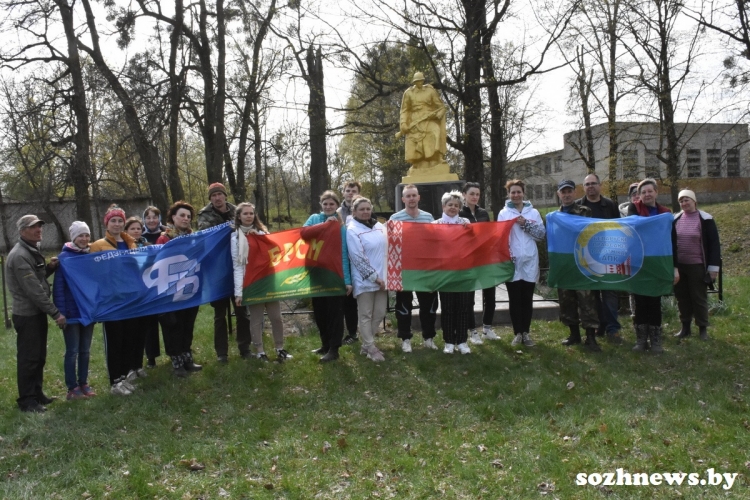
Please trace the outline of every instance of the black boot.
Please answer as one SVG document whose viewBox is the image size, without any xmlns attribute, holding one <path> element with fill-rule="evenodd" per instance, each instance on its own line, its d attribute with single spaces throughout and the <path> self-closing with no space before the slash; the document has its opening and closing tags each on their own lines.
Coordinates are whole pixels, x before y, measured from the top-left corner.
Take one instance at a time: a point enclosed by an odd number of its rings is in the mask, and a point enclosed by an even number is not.
<svg viewBox="0 0 750 500">
<path fill-rule="evenodd" d="M 707 327 L 705 326 L 699 326 L 699 331 L 700 339 L 704 341 L 709 340 L 709 337 L 707 333 Z"/>
<path fill-rule="evenodd" d="M 329 349 L 327 346 L 324 345 L 319 348 L 312 351 L 314 354 L 321 355 L 321 356 L 326 354 L 327 353 Z"/>
<path fill-rule="evenodd" d="M 170 356 L 173 368 L 173 372 L 176 377 L 182 378 L 187 377 L 189 374 L 187 370 L 185 369 L 183 357 L 181 354 L 176 356 Z"/>
<path fill-rule="evenodd" d="M 596 329 L 592 328 L 586 328 L 586 336 L 585 345 L 589 351 L 596 352 L 600 352 L 601 349 L 596 340 Z"/>
<path fill-rule="evenodd" d="M 691 334 L 691 322 L 689 321 L 687 322 L 682 322 L 682 329 L 674 335 L 675 337 L 680 338 L 685 338 L 690 336 Z"/>
<path fill-rule="evenodd" d="M 202 365 L 197 364 L 193 361 L 192 352 L 187 352 L 182 355 L 184 362 L 184 367 L 187 371 L 192 372 L 196 372 L 202 370 Z"/>
<path fill-rule="evenodd" d="M 320 359 L 320 363 L 325 363 L 334 361 L 338 359 L 339 359 L 339 348 L 337 347 L 331 347 L 325 355 Z"/>
<path fill-rule="evenodd" d="M 562 345 L 569 346 L 577 344 L 581 344 L 581 340 L 580 329 L 579 325 L 569 325 L 570 333 L 568 338 L 562 341 Z"/>
<path fill-rule="evenodd" d="M 635 325 L 636 341 L 636 345 L 632 349 L 633 351 L 642 352 L 646 351 L 648 348 L 647 344 L 648 340 L 648 325 L 643 325 L 639 324 Z"/>
<path fill-rule="evenodd" d="M 664 351 L 662 344 L 662 333 L 661 326 L 655 326 L 649 325 L 648 330 L 651 343 L 651 351 L 654 353 L 663 353 Z"/>
</svg>

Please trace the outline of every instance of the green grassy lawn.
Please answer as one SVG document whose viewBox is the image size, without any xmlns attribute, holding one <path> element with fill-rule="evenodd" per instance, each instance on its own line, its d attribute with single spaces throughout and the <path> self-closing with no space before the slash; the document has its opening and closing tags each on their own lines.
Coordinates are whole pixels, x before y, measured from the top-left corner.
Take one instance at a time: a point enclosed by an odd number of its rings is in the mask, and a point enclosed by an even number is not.
<svg viewBox="0 0 750 500">
<path fill-rule="evenodd" d="M 215 364 L 212 345 L 212 309 L 203 306 L 196 329 L 196 357 L 205 370 L 184 380 L 174 379 L 164 357 L 131 397 L 109 396 L 99 328 L 94 338 L 91 383 L 101 395 L 88 401 L 65 401 L 62 365 L 64 345 L 60 330 L 50 327 L 49 355 L 45 373 L 45 392 L 62 397 L 43 415 L 24 414 L 15 409 L 15 332 L 9 331 L 0 336 L 0 498 L 393 498 L 676 498 L 722 498 L 728 493 L 719 486 L 576 486 L 576 475 L 582 472 L 696 472 L 704 479 L 707 469 L 739 475 L 728 495 L 737 498 L 749 498 L 746 470 L 750 464 L 750 418 L 748 414 L 750 278 L 736 277 L 726 280 L 726 307 L 713 320 L 711 342 L 690 339 L 679 345 L 670 336 L 678 327 L 671 313 L 664 356 L 631 354 L 629 346 L 606 346 L 600 355 L 559 345 L 566 332 L 558 322 L 533 322 L 532 331 L 538 346 L 516 350 L 509 346 L 510 333 L 501 328 L 502 340 L 476 347 L 467 357 L 424 350 L 417 338 L 414 353 L 405 356 L 392 333 L 378 338 L 387 360 L 378 366 L 357 353 L 359 348 L 344 347 L 339 362 L 321 366 L 309 351 L 319 345 L 314 332 L 287 341 L 294 359 L 283 365 L 243 361 L 236 356 L 226 365 Z"/>
</svg>

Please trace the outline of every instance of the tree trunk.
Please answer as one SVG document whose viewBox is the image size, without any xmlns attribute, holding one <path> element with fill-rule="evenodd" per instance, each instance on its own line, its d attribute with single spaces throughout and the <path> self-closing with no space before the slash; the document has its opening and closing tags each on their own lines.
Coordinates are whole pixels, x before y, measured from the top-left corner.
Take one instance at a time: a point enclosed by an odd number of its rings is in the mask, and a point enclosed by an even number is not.
<svg viewBox="0 0 750 500">
<path fill-rule="evenodd" d="M 90 153 L 89 116 L 86 99 L 86 92 L 77 45 L 72 9 L 65 0 L 55 0 L 57 6 L 60 13 L 66 37 L 68 53 L 66 60 L 66 65 L 70 73 L 73 85 L 73 94 L 71 100 L 71 107 L 76 119 L 76 130 L 74 136 L 75 153 L 72 159 L 70 174 L 76 198 L 76 219 L 85 222 L 93 228 L 90 197 L 88 188 L 90 176 L 92 172 Z"/>
<path fill-rule="evenodd" d="M 157 150 L 150 139 L 142 128 L 136 108 L 129 94 L 106 63 L 100 48 L 98 31 L 94 14 L 90 4 L 90 0 L 82 0 L 93 47 L 89 47 L 78 40 L 78 46 L 90 55 L 99 70 L 105 78 L 123 107 L 124 117 L 132 136 L 132 140 L 143 166 L 149 186 L 150 194 L 155 205 L 165 213 L 169 205 L 167 197 L 166 186 L 163 179 Z"/>
<path fill-rule="evenodd" d="M 319 197 L 330 185 L 327 167 L 326 128 L 326 114 L 324 88 L 324 76 L 322 62 L 322 53 L 320 47 L 314 52 L 312 43 L 307 50 L 306 61 L 310 96 L 308 106 L 310 153 L 310 213 L 318 213 L 320 209 L 318 201 Z"/>
<path fill-rule="evenodd" d="M 477 0 L 463 0 L 466 17 L 465 33 L 466 43 L 464 58 L 464 83 L 465 87 L 463 97 L 465 138 L 464 151 L 464 176 L 466 181 L 480 183 L 480 191 L 484 192 L 484 158 L 482 144 L 481 96 L 479 84 L 481 76 L 482 48 L 480 35 L 483 25 L 485 2 Z"/>
<path fill-rule="evenodd" d="M 183 0 L 175 0 L 175 24 L 170 35 L 169 75 L 170 85 L 169 96 L 170 104 L 168 138 L 168 181 L 172 201 L 184 200 L 185 196 L 178 168 L 178 136 L 182 87 L 182 77 L 177 75 L 176 70 L 177 58 L 184 19 L 184 13 Z"/>
<path fill-rule="evenodd" d="M 265 209 L 266 203 L 265 197 L 264 170 L 262 160 L 262 140 L 260 118 L 257 99 L 252 102 L 253 117 L 250 121 L 253 132 L 253 136 L 254 142 L 253 146 L 255 166 L 255 188 L 253 192 L 255 201 L 255 208 L 257 216 L 263 221 L 268 222 Z"/>
</svg>

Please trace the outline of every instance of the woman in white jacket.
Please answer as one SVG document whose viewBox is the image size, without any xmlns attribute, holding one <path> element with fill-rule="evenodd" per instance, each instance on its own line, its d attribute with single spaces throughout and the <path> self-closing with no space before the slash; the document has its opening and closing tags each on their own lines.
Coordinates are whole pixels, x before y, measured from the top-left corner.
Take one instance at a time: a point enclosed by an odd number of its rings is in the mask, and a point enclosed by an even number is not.
<svg viewBox="0 0 750 500">
<path fill-rule="evenodd" d="M 252 203 L 243 202 L 236 207 L 235 226 L 236 230 L 231 234 L 231 251 L 234 275 L 234 294 L 237 307 L 242 305 L 244 275 L 248 259 L 249 249 L 247 235 L 251 234 L 262 235 L 268 233 L 267 227 L 255 216 L 255 207 Z M 247 306 L 247 312 L 250 319 L 250 331 L 251 341 L 256 350 L 256 357 L 262 361 L 270 361 L 263 348 L 263 336 L 264 308 L 270 320 L 277 356 L 277 361 L 280 363 L 293 357 L 284 349 L 284 336 L 280 305 L 278 301 Z"/>
<path fill-rule="evenodd" d="M 539 258 L 536 242 L 544 239 L 546 235 L 546 230 L 539 212 L 533 208 L 530 202 L 524 200 L 525 190 L 525 183 L 519 179 L 508 180 L 505 186 L 509 197 L 504 208 L 498 214 L 498 221 L 516 220 L 510 235 L 510 247 L 511 255 L 515 265 L 515 273 L 512 281 L 506 283 L 509 300 L 509 309 L 515 337 L 511 343 L 514 347 L 522 342 L 525 346 L 534 346 L 529 334 L 533 308 L 533 292 L 539 277 Z"/>
<path fill-rule="evenodd" d="M 359 329 L 362 340 L 361 353 L 376 362 L 384 361 L 383 353 L 374 345 L 374 333 L 377 326 L 385 317 L 387 304 L 387 293 L 385 289 L 387 250 L 386 228 L 372 217 L 372 204 L 367 198 L 359 197 L 352 202 L 352 218 L 347 225 L 346 237 L 351 270 L 353 294 L 357 301 Z"/>
</svg>

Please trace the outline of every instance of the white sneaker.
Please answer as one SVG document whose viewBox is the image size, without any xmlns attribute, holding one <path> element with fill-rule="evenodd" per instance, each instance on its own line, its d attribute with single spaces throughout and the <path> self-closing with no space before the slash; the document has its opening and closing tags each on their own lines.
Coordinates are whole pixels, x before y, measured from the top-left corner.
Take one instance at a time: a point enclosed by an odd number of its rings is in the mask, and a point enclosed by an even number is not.
<svg viewBox="0 0 750 500">
<path fill-rule="evenodd" d="M 141 368 L 137 370 L 136 369 L 136 373 L 139 378 L 146 378 L 148 375 L 145 369 L 143 368 Z"/>
<path fill-rule="evenodd" d="M 136 386 L 130 382 L 129 382 L 125 379 L 124 379 L 119 382 L 119 386 L 120 385 L 130 392 L 130 393 L 135 392 L 136 388 Z"/>
<path fill-rule="evenodd" d="M 516 334 L 512 342 L 511 341 L 511 346 L 516 346 L 519 344 L 523 343 L 523 335 L 519 333 L 520 334 Z"/>
<path fill-rule="evenodd" d="M 469 333 L 469 341 L 473 344 L 479 345 L 483 344 L 483 341 L 481 335 L 475 330 L 471 330 Z"/>
<path fill-rule="evenodd" d="M 463 354 L 468 354 L 472 352 L 467 344 L 468 343 L 460 343 L 462 344 L 458 344 L 457 348 L 460 353 Z"/>
<path fill-rule="evenodd" d="M 402 351 L 405 353 L 411 353 L 412 351 L 411 343 L 410 339 L 404 339 L 402 343 Z"/>
<path fill-rule="evenodd" d="M 382 353 L 374 344 L 366 348 L 362 346 L 360 354 L 366 354 L 367 358 L 368 358 L 375 362 L 381 362 L 385 360 L 385 359 Z"/>
<path fill-rule="evenodd" d="M 138 374 L 136 370 L 130 370 L 125 378 L 128 382 L 132 382 L 138 378 Z"/>
<path fill-rule="evenodd" d="M 535 344 L 531 339 L 529 333 L 523 333 L 522 336 L 522 340 L 524 345 L 530 347 L 535 345 Z"/>
<path fill-rule="evenodd" d="M 436 346 L 433 339 L 432 338 L 424 340 L 424 347 L 435 350 L 439 349 L 438 348 L 437 344 Z"/>
<path fill-rule="evenodd" d="M 499 336 L 495 333 L 491 326 L 487 325 L 483 325 L 483 337 L 488 340 L 499 340 Z"/>
<path fill-rule="evenodd" d="M 454 348 L 455 348 L 454 344 L 446 343 L 444 348 L 443 351 L 444 353 L 449 354 L 453 354 L 454 352 Z"/>
<path fill-rule="evenodd" d="M 127 389 L 120 383 L 115 383 L 117 384 L 112 385 L 110 391 L 110 393 L 114 395 L 125 396 L 132 394 L 132 392 Z"/>
</svg>

